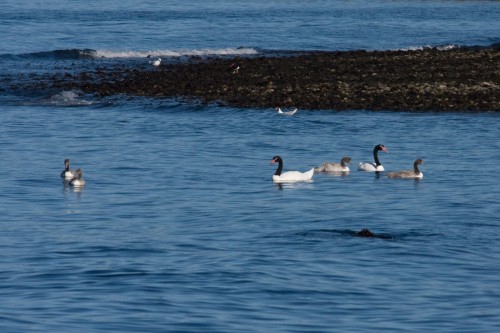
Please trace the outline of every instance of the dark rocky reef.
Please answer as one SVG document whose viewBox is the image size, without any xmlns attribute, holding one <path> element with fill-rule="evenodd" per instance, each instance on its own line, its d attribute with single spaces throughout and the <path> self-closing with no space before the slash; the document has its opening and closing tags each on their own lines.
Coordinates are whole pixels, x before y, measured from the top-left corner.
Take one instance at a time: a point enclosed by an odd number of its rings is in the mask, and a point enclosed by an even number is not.
<svg viewBox="0 0 500 333">
<path fill-rule="evenodd" d="M 356 236 L 359 237 L 366 237 L 370 238 L 371 237 L 375 237 L 375 233 L 374 235 L 370 230 L 366 229 L 362 229 L 362 230 L 355 233 Z"/>
<path fill-rule="evenodd" d="M 370 238 L 393 239 L 394 238 L 392 235 L 384 234 L 376 234 L 372 233 L 370 230 L 366 229 L 366 228 L 356 232 L 353 232 L 353 235 L 357 237 Z"/>
<path fill-rule="evenodd" d="M 206 103 L 217 102 L 231 106 L 273 108 L 277 106 L 286 107 L 294 106 L 303 109 L 368 110 L 437 111 L 500 111 L 500 49 L 496 47 L 484 48 L 457 48 L 449 50 L 439 50 L 432 48 L 414 51 L 371 51 L 315 52 L 299 54 L 291 56 L 220 59 L 193 59 L 185 63 L 163 64 L 159 67 L 128 68 L 124 67 L 92 72 L 85 72 L 73 75 L 71 79 L 59 81 L 57 85 L 68 88 L 79 88 L 85 92 L 103 96 L 119 94 L 168 98 L 196 99 Z M 235 63 L 240 67 L 235 72 Z"/>
</svg>

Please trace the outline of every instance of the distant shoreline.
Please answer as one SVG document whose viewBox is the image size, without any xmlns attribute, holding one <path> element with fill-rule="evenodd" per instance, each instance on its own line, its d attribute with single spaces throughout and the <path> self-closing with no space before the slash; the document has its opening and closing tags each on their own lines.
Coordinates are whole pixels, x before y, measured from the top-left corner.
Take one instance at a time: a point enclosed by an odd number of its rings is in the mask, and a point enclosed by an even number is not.
<svg viewBox="0 0 500 333">
<path fill-rule="evenodd" d="M 206 103 L 218 103 L 236 107 L 281 108 L 296 107 L 303 109 L 426 111 L 500 111 L 500 47 L 484 48 L 456 48 L 448 50 L 429 49 L 404 51 L 365 51 L 305 52 L 299 55 L 276 57 L 248 57 L 199 59 L 194 57 L 187 63 L 162 64 L 159 68 L 148 67 L 140 68 L 125 68 L 81 73 L 59 84 L 66 85 L 100 96 L 120 94 L 166 98 L 196 99 Z"/>
</svg>

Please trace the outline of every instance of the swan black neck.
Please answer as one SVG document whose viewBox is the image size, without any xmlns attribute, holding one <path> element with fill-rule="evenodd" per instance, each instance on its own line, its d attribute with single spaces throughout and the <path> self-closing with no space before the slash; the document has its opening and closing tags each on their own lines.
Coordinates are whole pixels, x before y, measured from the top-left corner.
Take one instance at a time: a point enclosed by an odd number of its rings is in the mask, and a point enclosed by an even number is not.
<svg viewBox="0 0 500 333">
<path fill-rule="evenodd" d="M 69 160 L 65 160 L 64 165 L 65 163 L 65 171 L 69 171 L 70 169 L 70 167 Z"/>
<path fill-rule="evenodd" d="M 414 171 L 416 175 L 419 175 L 420 173 L 420 169 L 419 171 L 418 165 L 422 163 L 422 160 L 416 160 L 414 163 Z"/>
<path fill-rule="evenodd" d="M 381 148 L 380 145 L 379 145 L 374 148 L 373 153 L 375 164 L 377 166 L 381 165 L 381 164 L 378 157 L 378 151 L 382 149 Z"/>
<path fill-rule="evenodd" d="M 274 175 L 280 176 L 282 172 L 283 168 L 283 162 L 281 158 L 282 157 L 276 156 L 273 159 L 274 162 L 278 162 L 278 167 L 275 172 Z"/>
</svg>

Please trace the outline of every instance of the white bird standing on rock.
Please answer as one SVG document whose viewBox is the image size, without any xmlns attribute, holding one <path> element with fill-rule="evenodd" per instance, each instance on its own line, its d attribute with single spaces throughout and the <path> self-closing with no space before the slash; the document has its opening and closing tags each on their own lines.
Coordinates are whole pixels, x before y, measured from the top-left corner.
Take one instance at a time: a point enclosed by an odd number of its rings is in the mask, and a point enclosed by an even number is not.
<svg viewBox="0 0 500 333">
<path fill-rule="evenodd" d="M 159 67 L 161 64 L 162 60 L 163 59 L 159 58 L 158 59 L 153 61 L 149 61 L 150 65 L 151 64 L 155 67 Z"/>
<path fill-rule="evenodd" d="M 278 107 L 274 109 L 278 112 L 278 114 L 290 115 L 290 116 L 295 114 L 298 110 L 297 108 L 292 109 L 291 111 L 287 111 L 287 112 L 282 111 L 280 107 Z"/>
</svg>

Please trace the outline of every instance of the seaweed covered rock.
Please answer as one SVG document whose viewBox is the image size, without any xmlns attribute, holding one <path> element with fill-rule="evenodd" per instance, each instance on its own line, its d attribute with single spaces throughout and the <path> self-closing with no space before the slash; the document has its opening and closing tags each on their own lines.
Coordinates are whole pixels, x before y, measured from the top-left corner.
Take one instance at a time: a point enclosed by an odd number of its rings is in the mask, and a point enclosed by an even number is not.
<svg viewBox="0 0 500 333">
<path fill-rule="evenodd" d="M 102 96 L 121 94 L 167 98 L 175 97 L 200 100 L 207 103 L 218 101 L 230 106 L 272 108 L 277 106 L 288 107 L 296 106 L 302 109 L 323 109 L 350 110 L 354 109 L 420 111 L 500 111 L 500 50 L 496 47 L 475 49 L 469 48 L 457 48 L 449 50 L 427 49 L 411 51 L 362 51 L 297 53 L 293 56 L 241 58 L 236 59 L 193 59 L 185 63 L 163 64 L 159 67 L 130 68 L 122 67 L 96 73 L 81 73 L 72 81 L 65 80 L 66 84 L 78 87 L 86 92 Z"/>
</svg>

